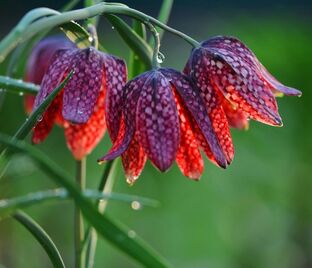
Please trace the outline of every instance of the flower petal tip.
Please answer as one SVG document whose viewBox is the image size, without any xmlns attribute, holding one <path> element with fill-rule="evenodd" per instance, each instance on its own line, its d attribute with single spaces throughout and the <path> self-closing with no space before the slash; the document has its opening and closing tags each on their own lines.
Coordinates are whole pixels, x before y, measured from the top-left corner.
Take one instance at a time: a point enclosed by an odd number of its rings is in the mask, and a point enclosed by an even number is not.
<svg viewBox="0 0 312 268">
<path fill-rule="evenodd" d="M 196 181 L 200 181 L 202 173 L 200 172 L 195 172 L 197 171 L 190 173 L 186 175 L 188 179 L 189 178 L 191 180 Z"/>
<path fill-rule="evenodd" d="M 107 161 L 103 160 L 103 158 L 101 158 L 97 160 L 97 162 L 100 166 L 101 165 L 105 163 Z"/>
<path fill-rule="evenodd" d="M 127 182 L 129 186 L 133 186 L 136 181 L 138 178 L 138 176 L 134 176 L 129 174 L 126 174 L 126 182 Z"/>
</svg>

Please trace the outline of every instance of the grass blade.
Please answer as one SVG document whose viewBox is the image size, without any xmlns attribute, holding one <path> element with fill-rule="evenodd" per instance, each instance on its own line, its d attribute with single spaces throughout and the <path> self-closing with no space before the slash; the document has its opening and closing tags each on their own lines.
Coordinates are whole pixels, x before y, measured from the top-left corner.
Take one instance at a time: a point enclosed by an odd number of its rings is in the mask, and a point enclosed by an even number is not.
<svg viewBox="0 0 312 268">
<path fill-rule="evenodd" d="M 74 43 L 75 43 L 78 48 L 83 49 L 91 46 L 91 43 L 92 39 L 89 33 L 81 26 L 77 23 L 73 21 L 71 21 L 65 24 L 61 25 L 60 24 L 60 28 L 70 40 Z"/>
<path fill-rule="evenodd" d="M 68 191 L 64 188 L 57 188 L 57 189 L 35 192 L 22 196 L 6 199 L 0 200 L 0 219 L 2 219 L 9 216 L 19 209 L 23 209 L 33 205 L 38 205 L 46 202 L 58 200 L 66 200 L 70 198 Z M 104 200 L 112 200 L 130 203 L 134 201 L 138 202 L 144 206 L 157 207 L 159 203 L 155 200 L 143 197 L 118 193 L 105 193 L 95 190 L 87 189 L 82 192 L 83 196 L 88 199 L 95 199 L 99 201 Z"/>
<path fill-rule="evenodd" d="M 10 77 L 4 76 L 0 76 L 0 86 L 1 90 L 4 90 L 8 92 L 20 94 L 30 94 L 35 95 L 37 94 L 39 90 L 39 86 L 32 83 L 26 82 L 18 79 L 14 79 Z"/>
<path fill-rule="evenodd" d="M 167 23 L 169 19 L 172 8 L 173 2 L 175 1 L 171 0 L 163 0 L 162 7 L 161 5 L 160 11 L 158 16 L 158 20 L 166 24 L 168 24 Z M 157 31 L 159 32 L 159 36 L 160 40 L 161 40 L 164 33 L 164 30 L 159 28 L 160 27 L 156 27 Z"/>
<path fill-rule="evenodd" d="M 50 94 L 42 103 L 37 109 L 32 112 L 30 116 L 18 130 L 15 134 L 14 137 L 16 139 L 24 139 L 34 126 L 40 117 L 44 112 L 49 105 L 56 96 L 64 87 L 72 76 L 74 72 L 72 70 L 57 88 L 54 89 Z"/>
<path fill-rule="evenodd" d="M 15 214 L 14 213 L 14 218 L 24 226 L 36 239 L 41 245 L 44 249 L 49 257 L 52 263 L 55 268 L 65 268 L 65 266 L 61 256 L 57 248 L 52 240 L 47 233 L 43 230 L 41 226 L 37 223 L 29 216 L 25 213 L 21 211 L 20 211 Z"/>
<path fill-rule="evenodd" d="M 151 67 L 152 54 L 152 50 L 145 40 L 136 33 L 132 28 L 128 26 L 128 24 L 118 17 L 114 15 L 108 15 L 107 13 L 106 17 L 115 28 L 122 38 L 127 44 L 144 63 L 147 67 Z"/>
<path fill-rule="evenodd" d="M 131 49 L 130 54 L 128 67 L 129 77 L 130 79 L 142 73 L 146 70 L 146 66 L 142 63 L 133 51 Z M 146 41 L 146 32 L 145 25 L 139 21 L 137 20 L 133 20 L 133 23 L 132 28 L 142 39 Z"/>
<path fill-rule="evenodd" d="M 25 153 L 32 158 L 43 171 L 57 184 L 65 188 L 79 206 L 85 218 L 97 231 L 101 235 L 125 253 L 147 267 L 170 267 L 167 261 L 156 252 L 135 234 L 133 232 L 129 232 L 126 228 L 106 215 L 101 215 L 97 210 L 96 206 L 93 204 L 83 196 L 75 184 L 71 181 L 71 177 L 69 176 L 63 171 L 48 157 L 32 146 L 24 142 L 15 140 L 8 136 L 1 134 L 0 137 L 0 143 L 8 146 L 12 151 Z"/>
</svg>

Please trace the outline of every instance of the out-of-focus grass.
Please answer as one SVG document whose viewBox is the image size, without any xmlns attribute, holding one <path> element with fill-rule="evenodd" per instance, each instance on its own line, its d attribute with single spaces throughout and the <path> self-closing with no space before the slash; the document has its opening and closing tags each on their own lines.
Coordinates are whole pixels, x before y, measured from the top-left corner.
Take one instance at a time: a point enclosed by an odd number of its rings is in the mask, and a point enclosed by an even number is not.
<svg viewBox="0 0 312 268">
<path fill-rule="evenodd" d="M 108 207 L 108 212 L 126 223 L 153 245 L 177 267 L 202 267 L 231 268 L 239 267 L 272 268 L 311 267 L 312 237 L 311 199 L 312 177 L 311 153 L 312 147 L 312 131 L 311 116 L 312 112 L 311 73 L 312 59 L 310 51 L 312 46 L 311 25 L 290 20 L 266 17 L 245 17 L 228 20 L 214 28 L 208 26 L 211 22 L 200 16 L 196 18 L 189 18 L 193 21 L 188 33 L 193 26 L 198 39 L 203 39 L 215 34 L 229 34 L 237 36 L 250 47 L 269 70 L 285 84 L 299 88 L 303 91 L 303 98 L 286 97 L 278 100 L 281 114 L 284 122 L 284 128 L 275 128 L 251 122 L 250 130 L 246 132 L 232 131 L 236 150 L 235 160 L 228 170 L 221 170 L 206 161 L 205 172 L 200 182 L 192 182 L 183 177 L 175 165 L 167 174 L 161 174 L 148 163 L 138 182 L 132 187 L 127 186 L 122 175 L 118 179 L 114 191 L 147 196 L 158 200 L 162 203 L 158 209 L 147 208 L 137 211 L 131 210 L 129 206 L 116 202 L 111 202 Z M 0 221 L 0 262 L 9 267 L 48 267 L 48 261 L 44 253 L 32 238 L 13 220 Z M 67 263 L 72 263 L 72 215 L 73 207 L 67 202 L 28 209 L 50 234 L 60 248 Z M 38 171 L 27 157 L 17 155 L 11 162 L 6 176 L 0 180 L 0 197 L 6 197 L 53 186 L 45 175 Z M 74 169 L 73 161 L 66 147 L 62 130 L 55 128 L 45 143 L 39 146 L 71 173 Z M 1 111 L 0 126 L 2 132 L 13 133 L 25 118 L 20 97 L 8 95 Z M 129 259 L 121 254 L 104 241 L 100 239 L 95 267 L 137 267 Z M 166 36 L 161 50 L 166 54 L 166 65 L 181 69 L 189 54 L 189 48 L 173 37 Z M 96 186 L 103 168 L 94 161 L 108 150 L 109 142 L 106 137 L 88 159 L 88 185 Z M 113 34 L 106 46 L 118 55 L 122 54 L 121 50 L 125 48 Z M 173 22 L 183 28 L 188 22 L 177 20 Z M 36 252 L 36 258 L 30 258 L 29 252 Z"/>
</svg>

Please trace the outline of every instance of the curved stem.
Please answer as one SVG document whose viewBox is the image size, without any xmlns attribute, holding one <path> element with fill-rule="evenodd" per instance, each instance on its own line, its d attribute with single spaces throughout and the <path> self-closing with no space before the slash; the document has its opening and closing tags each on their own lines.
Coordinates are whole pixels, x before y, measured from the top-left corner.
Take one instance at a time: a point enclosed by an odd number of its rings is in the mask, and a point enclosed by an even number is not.
<svg viewBox="0 0 312 268">
<path fill-rule="evenodd" d="M 82 255 L 82 243 L 84 239 L 84 224 L 82 215 L 80 209 L 78 205 L 75 205 L 75 211 L 74 220 L 75 226 L 74 230 L 75 250 L 75 268 L 83 268 L 85 263 L 85 257 L 83 253 Z M 76 174 L 76 181 L 81 191 L 84 190 L 85 186 L 86 170 L 86 158 L 77 161 Z"/>
<path fill-rule="evenodd" d="M 159 53 L 160 45 L 160 38 L 159 34 L 156 29 L 151 23 L 148 23 L 146 24 L 152 34 L 154 38 L 154 48 L 153 52 L 152 67 L 155 69 L 159 68 L 160 66 L 159 60 L 160 52 Z"/>
<path fill-rule="evenodd" d="M 102 14 L 116 14 L 125 15 L 138 20 L 144 23 L 151 23 L 156 26 L 181 38 L 190 44 L 194 47 L 199 46 L 199 43 L 191 37 L 175 29 L 170 27 L 156 19 L 144 13 L 120 4 L 108 4 L 103 2 L 93 6 L 81 9 L 65 12 L 40 19 L 28 25 L 22 24 L 19 23 L 0 43 L 0 62 L 4 59 L 9 52 L 19 43 L 31 37 L 40 31 L 58 26 L 71 20 L 82 20 Z"/>
<path fill-rule="evenodd" d="M 21 211 L 17 211 L 13 216 L 16 220 L 22 224 L 36 239 L 41 245 L 44 249 L 48 255 L 52 263 L 55 268 L 65 268 L 65 265 L 59 251 L 50 237 L 42 228 L 42 227 L 29 216 L 25 213 Z"/>
<path fill-rule="evenodd" d="M 103 193 L 107 194 L 111 193 L 116 177 L 117 174 L 118 160 L 112 160 L 114 161 L 109 161 L 106 165 L 100 184 L 98 189 L 99 191 L 103 191 Z M 87 244 L 86 263 L 86 268 L 92 268 L 94 265 L 94 261 L 97 244 L 98 236 L 96 230 L 93 228 L 89 228 L 86 233 L 85 240 Z M 108 200 L 97 201 L 98 211 L 102 214 L 104 213 L 107 206 L 107 202 Z"/>
</svg>

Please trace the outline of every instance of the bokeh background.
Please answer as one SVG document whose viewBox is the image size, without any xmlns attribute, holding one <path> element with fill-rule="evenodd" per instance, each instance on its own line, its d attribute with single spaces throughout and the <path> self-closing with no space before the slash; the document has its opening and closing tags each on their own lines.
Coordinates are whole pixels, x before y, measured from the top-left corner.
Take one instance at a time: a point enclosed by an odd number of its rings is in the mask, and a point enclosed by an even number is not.
<svg viewBox="0 0 312 268">
<path fill-rule="evenodd" d="M 237 36 L 251 48 L 262 62 L 281 82 L 303 90 L 303 98 L 285 97 L 278 100 L 280 113 L 283 117 L 284 127 L 276 128 L 252 122 L 249 131 L 232 131 L 236 151 L 234 163 L 226 170 L 219 169 L 206 160 L 205 171 L 200 182 L 193 182 L 183 177 L 175 165 L 165 174 L 159 173 L 148 163 L 137 183 L 132 188 L 127 185 L 121 171 L 113 191 L 150 197 L 159 200 L 161 205 L 157 208 L 144 207 L 140 210 L 134 210 L 127 204 L 110 200 L 107 212 L 126 224 L 165 256 L 176 267 L 253 268 L 312 268 L 312 161 L 311 157 L 312 145 L 312 81 L 312 1 L 283 1 L 185 1 L 177 0 L 174 4 L 169 24 L 200 40 L 222 34 Z M 5 267 L 51 267 L 45 252 L 23 227 L 10 218 L 0 222 L 0 264 Z M 73 267 L 73 205 L 70 201 L 31 207 L 27 210 L 45 229 L 55 241 L 69 267 Z M 5 198 L 56 186 L 24 155 L 16 155 L 10 162 L 9 168 L 0 181 L 0 197 Z M 59 9 L 66 1 L 16 1 L 3 0 L 0 8 L 1 28 L 0 32 L 1 38 L 14 26 L 25 12 L 35 7 L 44 6 Z M 7 94 L 4 104 L 1 108 L 0 132 L 12 134 L 26 118 L 20 96 Z M 74 172 L 74 162 L 66 146 L 62 130 L 56 127 L 48 139 L 39 147 L 69 172 Z M 190 45 L 167 33 L 163 40 L 161 50 L 167 57 L 163 65 L 181 69 L 190 53 Z M 98 245 L 95 267 L 138 267 L 138 265 L 101 238 Z M 103 18 L 100 23 L 100 39 L 111 53 L 127 58 L 129 51 L 118 35 Z M 104 167 L 96 164 L 96 159 L 108 150 L 110 143 L 107 135 L 88 159 L 88 186 L 95 187 L 98 183 Z M 156 17 L 161 1 L 134 1 L 123 2 Z M 1 74 L 6 73 L 2 65 Z"/>
</svg>

